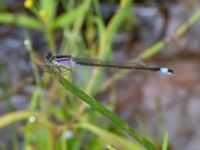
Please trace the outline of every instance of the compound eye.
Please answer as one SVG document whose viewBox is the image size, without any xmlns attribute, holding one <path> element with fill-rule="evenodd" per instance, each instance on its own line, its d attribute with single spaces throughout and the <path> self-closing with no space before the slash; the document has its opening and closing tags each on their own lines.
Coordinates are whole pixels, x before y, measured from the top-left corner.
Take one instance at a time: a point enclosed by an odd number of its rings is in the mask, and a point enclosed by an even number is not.
<svg viewBox="0 0 200 150">
<path fill-rule="evenodd" d="M 52 56 L 52 54 L 48 52 L 46 56 L 46 59 L 49 60 L 50 60 L 50 59 Z"/>
<path fill-rule="evenodd" d="M 49 62 L 48 63 L 52 61 L 54 58 L 54 57 L 51 52 L 49 52 L 45 55 L 44 59 L 45 57 L 45 62 Z"/>
</svg>

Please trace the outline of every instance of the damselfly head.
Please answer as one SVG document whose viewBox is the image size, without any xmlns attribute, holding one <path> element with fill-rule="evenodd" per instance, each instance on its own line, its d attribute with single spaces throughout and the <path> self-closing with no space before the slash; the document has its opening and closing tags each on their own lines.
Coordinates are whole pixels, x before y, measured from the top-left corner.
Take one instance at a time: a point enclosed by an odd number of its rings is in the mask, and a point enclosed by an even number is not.
<svg viewBox="0 0 200 150">
<path fill-rule="evenodd" d="M 47 63 L 51 63 L 55 58 L 55 56 L 51 53 L 53 52 L 48 52 L 44 57 L 44 61 Z"/>
</svg>

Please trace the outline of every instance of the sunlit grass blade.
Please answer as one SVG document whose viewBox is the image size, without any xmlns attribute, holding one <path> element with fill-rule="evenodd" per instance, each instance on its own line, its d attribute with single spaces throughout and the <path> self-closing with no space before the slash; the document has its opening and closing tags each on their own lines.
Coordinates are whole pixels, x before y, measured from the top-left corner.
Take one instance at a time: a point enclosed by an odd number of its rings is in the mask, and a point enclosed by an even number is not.
<svg viewBox="0 0 200 150">
<path fill-rule="evenodd" d="M 168 133 L 166 132 L 164 136 L 162 147 L 162 150 L 167 150 L 168 148 Z"/>
<path fill-rule="evenodd" d="M 17 111 L 19 112 L 15 112 L 9 113 L 5 115 L 0 117 L 0 128 L 7 126 L 12 123 L 23 120 L 27 119 L 31 116 L 33 116 L 37 115 L 36 112 L 30 111 Z"/>
<path fill-rule="evenodd" d="M 108 144 L 110 144 L 119 149 L 130 150 L 142 150 L 144 149 L 141 145 L 134 143 L 129 140 L 128 140 L 108 131 L 101 129 L 87 122 L 83 122 L 83 123 L 78 124 L 78 128 L 79 127 L 87 129 L 98 136 Z"/>
</svg>

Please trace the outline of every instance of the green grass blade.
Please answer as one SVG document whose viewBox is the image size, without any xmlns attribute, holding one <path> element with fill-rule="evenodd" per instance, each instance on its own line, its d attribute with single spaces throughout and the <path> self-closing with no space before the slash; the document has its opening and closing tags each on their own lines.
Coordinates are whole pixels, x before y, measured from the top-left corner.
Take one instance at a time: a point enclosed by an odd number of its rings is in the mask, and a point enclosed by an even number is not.
<svg viewBox="0 0 200 150">
<path fill-rule="evenodd" d="M 101 39 L 102 43 L 100 45 L 100 51 L 98 55 L 98 58 L 107 58 L 108 55 L 111 48 L 111 46 L 113 38 L 119 29 L 119 28 L 128 17 L 130 11 L 131 5 L 132 0 L 125 0 L 120 2 L 120 6 L 116 13 L 112 18 L 107 27 L 104 33 L 103 39 Z"/>
<path fill-rule="evenodd" d="M 26 15 L 20 14 L 4 13 L 0 13 L 0 23 L 2 23 L 12 25 L 23 27 L 31 29 L 35 29 L 40 30 L 42 29 L 42 22 L 41 24 L 38 20 L 33 18 Z"/>
<path fill-rule="evenodd" d="M 58 2 L 58 0 L 51 0 L 53 1 L 49 0 L 51 1 L 47 0 L 41 0 L 40 2 L 40 6 L 41 8 L 40 9 L 46 12 L 49 20 L 52 21 L 53 21 L 56 15 L 57 8 Z"/>
<path fill-rule="evenodd" d="M 35 116 L 36 114 L 35 112 L 31 111 L 19 111 L 17 112 L 9 113 L 5 115 L 0 117 L 0 128 L 7 126 L 12 123 L 26 119 L 27 119 L 31 116 Z"/>
<path fill-rule="evenodd" d="M 58 77 L 54 76 L 58 79 L 59 83 L 63 85 L 67 90 L 71 92 L 75 95 L 81 99 L 86 103 L 92 108 L 94 109 L 110 120 L 117 126 L 121 129 L 123 130 L 131 136 L 137 141 L 145 147 L 150 150 L 157 150 L 157 148 L 147 139 L 135 131 L 135 129 L 131 128 L 126 122 L 121 119 L 116 115 L 110 111 L 95 99 L 92 97 L 88 95 L 81 90 L 77 87 L 64 78 L 60 76 Z"/>
<path fill-rule="evenodd" d="M 168 133 L 166 132 L 164 136 L 162 147 L 162 150 L 167 150 L 168 146 Z"/>
<path fill-rule="evenodd" d="M 77 14 L 77 19 L 74 24 L 73 27 L 73 32 L 80 32 L 80 30 L 85 20 L 85 18 L 89 9 L 90 9 L 91 0 L 85 0 L 81 7 L 83 8 L 83 11 L 81 13 Z"/>
<path fill-rule="evenodd" d="M 120 136 L 105 130 L 99 128 L 87 122 L 83 122 L 83 123 L 78 124 L 78 127 L 84 128 L 90 131 L 101 138 L 103 140 L 108 144 L 112 145 L 117 148 L 120 149 L 131 150 L 135 149 L 133 150 L 143 150 L 144 148 L 145 147 L 141 147 L 141 145 L 134 143 Z"/>
<path fill-rule="evenodd" d="M 65 28 L 66 26 L 70 25 L 78 20 L 76 19 L 83 14 L 85 14 L 85 13 L 88 8 L 88 4 L 87 6 L 84 2 L 83 5 L 82 5 L 78 8 L 74 9 L 69 12 L 64 13 L 57 17 L 53 23 L 53 29 L 61 28 Z"/>
<path fill-rule="evenodd" d="M 176 40 L 182 36 L 189 28 L 190 27 L 198 21 L 200 20 L 200 10 L 199 10 L 191 16 L 188 20 L 187 22 L 180 26 L 177 30 L 172 36 L 167 38 L 166 40 L 162 40 L 158 42 L 158 43 L 154 45 L 150 48 L 146 50 L 146 51 L 139 55 L 137 59 L 145 59 L 149 58 L 153 56 L 162 50 L 163 47 L 164 49 L 164 46 L 172 41 Z"/>
<path fill-rule="evenodd" d="M 138 58 L 139 59 L 146 59 L 151 57 L 158 53 L 160 50 L 161 52 L 161 50 L 165 45 L 165 43 L 162 39 L 161 41 L 157 43 L 151 47 L 146 51 L 141 54 Z"/>
<path fill-rule="evenodd" d="M 132 0 L 121 0 L 120 5 L 120 6 L 115 14 L 111 19 L 111 20 L 107 26 L 105 28 L 101 22 L 98 22 L 98 26 L 102 33 L 100 33 L 100 38 L 98 55 L 97 58 L 102 59 L 106 59 L 112 57 L 112 52 L 111 50 L 113 37 L 115 36 L 121 25 L 122 27 L 123 23 L 128 17 L 131 7 L 130 8 Z M 98 70 L 95 70 L 91 79 L 86 88 L 85 88 L 88 93 L 93 93 L 97 92 L 96 86 L 97 87 L 98 87 L 98 83 L 102 81 L 101 80 L 102 72 Z"/>
</svg>

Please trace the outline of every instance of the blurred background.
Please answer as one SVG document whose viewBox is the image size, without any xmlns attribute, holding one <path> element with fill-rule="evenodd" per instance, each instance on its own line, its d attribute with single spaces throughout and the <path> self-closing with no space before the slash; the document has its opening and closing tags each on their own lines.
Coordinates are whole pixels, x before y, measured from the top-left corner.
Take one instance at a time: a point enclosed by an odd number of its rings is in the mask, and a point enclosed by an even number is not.
<svg viewBox="0 0 200 150">
<path fill-rule="evenodd" d="M 172 75 L 167 75 L 151 72 L 119 72 L 115 70 L 108 70 L 85 67 L 74 68 L 65 78 L 85 92 L 95 98 L 110 110 L 118 115 L 141 134 L 148 138 L 159 148 L 162 144 L 164 134 L 168 132 L 169 138 L 168 149 L 177 150 L 191 150 L 200 149 L 200 83 L 200 21 L 200 0 L 137 0 L 133 1 L 129 0 L 93 0 L 67 0 L 56 0 L 52 1 L 44 0 L 0 0 L 0 43 L 1 47 L 0 54 L 0 137 L 0 149 L 25 149 L 29 150 L 56 149 L 83 150 L 120 149 L 145 149 L 123 132 L 110 121 L 84 103 L 74 95 L 65 89 L 43 69 L 34 62 L 36 58 L 42 60 L 45 53 L 49 50 L 57 54 L 66 54 L 79 57 L 107 60 L 129 61 L 140 60 L 149 66 L 162 66 L 171 68 L 176 72 Z M 127 140 L 132 148 L 127 148 Z"/>
</svg>

